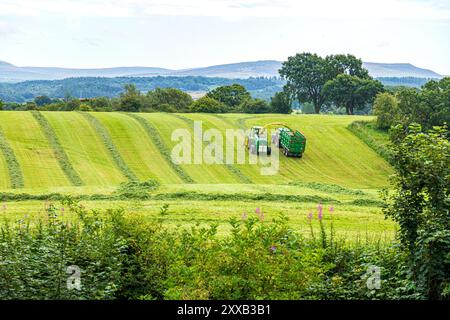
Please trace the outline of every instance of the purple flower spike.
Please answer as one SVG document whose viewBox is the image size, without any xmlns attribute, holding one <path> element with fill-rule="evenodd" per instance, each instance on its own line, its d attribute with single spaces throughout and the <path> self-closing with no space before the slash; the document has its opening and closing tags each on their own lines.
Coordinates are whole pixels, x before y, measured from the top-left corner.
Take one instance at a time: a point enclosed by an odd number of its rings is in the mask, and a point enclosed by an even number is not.
<svg viewBox="0 0 450 320">
<path fill-rule="evenodd" d="M 275 245 L 272 245 L 270 248 L 270 249 L 272 252 L 276 252 L 277 248 Z"/>
<path fill-rule="evenodd" d="M 313 214 L 311 210 L 308 215 L 308 220 L 311 221 L 313 217 Z"/>
<path fill-rule="evenodd" d="M 329 212 L 332 212 L 330 213 L 334 212 L 334 207 L 332 206 L 329 207 Z"/>
<path fill-rule="evenodd" d="M 255 210 L 255 212 L 256 214 L 260 214 L 261 211 L 259 207 L 258 206 Z"/>
<path fill-rule="evenodd" d="M 61 208 L 61 210 L 63 213 L 65 209 L 63 208 Z"/>
</svg>

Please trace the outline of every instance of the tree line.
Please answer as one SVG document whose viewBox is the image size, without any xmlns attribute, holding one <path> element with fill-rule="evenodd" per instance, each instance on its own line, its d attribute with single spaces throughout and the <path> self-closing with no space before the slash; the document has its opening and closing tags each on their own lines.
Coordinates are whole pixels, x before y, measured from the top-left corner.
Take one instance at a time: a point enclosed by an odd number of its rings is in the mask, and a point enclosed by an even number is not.
<svg viewBox="0 0 450 320">
<path fill-rule="evenodd" d="M 276 93 L 270 102 L 252 97 L 249 91 L 242 85 L 235 83 L 230 85 L 220 86 L 208 92 L 198 100 L 194 100 L 187 92 L 174 88 L 159 88 L 143 93 L 133 84 L 126 84 L 122 93 L 117 98 L 99 97 L 84 99 L 80 99 L 67 96 L 63 99 L 52 99 L 47 96 L 39 96 L 26 103 L 0 103 L 0 110 L 12 110 L 73 111 L 102 111 L 107 112 L 112 111 L 135 112 L 193 112 L 216 113 L 291 113 L 291 103 L 282 93 Z"/>
</svg>

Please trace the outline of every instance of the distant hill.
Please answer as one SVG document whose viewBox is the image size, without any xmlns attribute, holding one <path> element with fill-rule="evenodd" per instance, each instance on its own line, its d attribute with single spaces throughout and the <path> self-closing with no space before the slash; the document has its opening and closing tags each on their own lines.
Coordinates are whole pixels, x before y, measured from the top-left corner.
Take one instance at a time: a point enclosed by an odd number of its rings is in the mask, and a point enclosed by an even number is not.
<svg viewBox="0 0 450 320">
<path fill-rule="evenodd" d="M 441 78 L 441 75 L 431 70 L 420 68 L 408 63 L 382 63 L 364 62 L 363 65 L 369 72 L 373 77 L 404 77 L 427 78 Z"/>
<path fill-rule="evenodd" d="M 253 77 L 279 77 L 278 71 L 281 66 L 281 61 L 271 60 L 244 62 L 211 66 L 207 67 L 177 70 L 154 67 L 125 67 L 90 69 L 80 69 L 45 67 L 19 67 L 0 60 L 0 82 L 18 82 L 30 80 L 57 80 L 75 77 L 105 77 L 109 78 L 118 77 L 143 77 L 166 76 L 192 76 L 215 77 L 234 79 L 239 78 L 243 79 Z M 428 78 L 439 78 L 442 76 L 433 71 L 416 67 L 407 63 L 396 63 L 392 64 L 382 63 L 364 62 L 364 66 L 368 69 L 370 74 L 375 77 L 405 77 Z"/>
</svg>

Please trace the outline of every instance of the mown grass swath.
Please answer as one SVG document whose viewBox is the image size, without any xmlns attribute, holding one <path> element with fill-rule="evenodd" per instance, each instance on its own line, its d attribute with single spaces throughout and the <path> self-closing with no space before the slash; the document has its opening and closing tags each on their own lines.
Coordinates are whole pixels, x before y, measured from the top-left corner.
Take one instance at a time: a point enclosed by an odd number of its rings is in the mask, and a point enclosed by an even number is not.
<svg viewBox="0 0 450 320">
<path fill-rule="evenodd" d="M 240 182 L 245 183 L 253 183 L 253 182 L 250 178 L 245 175 L 237 168 L 231 164 L 224 164 L 225 168 L 229 171 L 236 177 L 237 177 Z M 194 120 L 191 119 L 183 116 L 179 114 L 173 114 L 173 116 L 174 116 L 185 122 L 193 129 L 194 125 Z M 202 144 L 204 144 L 204 142 L 202 139 Z"/>
<path fill-rule="evenodd" d="M 181 167 L 177 165 L 172 162 L 170 150 L 167 147 L 161 138 L 157 130 L 148 121 L 137 115 L 128 113 L 126 114 L 138 121 L 143 128 L 146 132 L 148 136 L 154 143 L 167 162 L 173 168 L 177 174 L 184 182 L 189 183 L 194 183 L 194 181 Z"/>
<path fill-rule="evenodd" d="M 4 136 L 0 128 L 0 151 L 2 151 L 4 155 L 6 162 L 12 188 L 22 188 L 24 185 L 24 181 L 22 172 L 21 168 L 12 148 L 10 146 Z"/>
<path fill-rule="evenodd" d="M 380 141 L 375 138 L 374 131 L 376 130 L 371 127 L 372 123 L 365 121 L 356 121 L 351 123 L 348 127 L 349 130 L 359 138 L 367 145 L 387 161 L 391 162 L 391 158 L 392 156 L 389 150 L 387 149 L 386 145 L 388 142 L 387 133 L 385 141 Z"/>
<path fill-rule="evenodd" d="M 73 185 L 78 186 L 84 185 L 84 184 L 81 178 L 73 167 L 58 138 L 56 134 L 50 124 L 44 116 L 38 111 L 32 111 L 33 116 L 39 124 L 46 136 L 55 154 L 55 156 L 60 166 L 67 177 Z"/>
<path fill-rule="evenodd" d="M 129 180 L 133 181 L 137 181 L 138 179 L 131 169 L 127 165 L 118 151 L 108 132 L 104 126 L 95 117 L 90 114 L 86 112 L 81 112 L 100 136 L 104 144 L 109 151 L 115 163 L 120 170 Z"/>
</svg>

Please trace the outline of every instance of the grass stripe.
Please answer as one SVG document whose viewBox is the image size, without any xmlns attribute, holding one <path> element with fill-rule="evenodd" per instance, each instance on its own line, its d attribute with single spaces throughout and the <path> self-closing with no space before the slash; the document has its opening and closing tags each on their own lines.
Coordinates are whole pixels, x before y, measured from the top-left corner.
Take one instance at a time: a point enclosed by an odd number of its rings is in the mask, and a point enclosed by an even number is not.
<svg viewBox="0 0 450 320">
<path fill-rule="evenodd" d="M 15 189 L 24 187 L 24 180 L 22 171 L 19 163 L 13 150 L 10 146 L 5 137 L 1 129 L 0 130 L 0 150 L 2 151 L 5 158 L 10 179 L 11 187 Z"/>
<path fill-rule="evenodd" d="M 239 181 L 240 182 L 244 183 L 249 184 L 253 183 L 253 181 L 245 175 L 237 168 L 234 165 L 230 164 L 224 164 L 225 168 L 235 176 Z M 185 122 L 193 129 L 194 127 L 194 120 L 191 119 L 178 114 L 173 113 L 172 116 L 176 117 Z M 204 145 L 204 141 L 202 140 L 203 145 Z"/>
<path fill-rule="evenodd" d="M 388 136 L 386 133 L 386 141 L 378 141 L 375 136 L 373 130 L 368 127 L 371 123 L 367 121 L 354 121 L 346 128 L 350 131 L 372 149 L 388 162 L 392 164 L 392 155 L 387 146 L 389 142 Z M 369 131 L 372 130 L 372 132 Z"/>
<path fill-rule="evenodd" d="M 56 158 L 61 168 L 71 183 L 76 186 L 80 186 L 84 185 L 84 184 L 81 178 L 73 167 L 58 138 L 55 132 L 45 117 L 38 111 L 31 111 L 33 116 L 39 124 L 45 135 L 48 141 L 54 152 Z"/>
<path fill-rule="evenodd" d="M 194 183 L 194 181 L 188 174 L 184 169 L 172 162 L 171 156 L 171 152 L 163 141 L 159 134 L 157 130 L 151 123 L 147 121 L 143 118 L 135 114 L 126 113 L 127 115 L 135 119 L 143 128 L 149 137 L 153 142 L 167 162 L 171 167 L 184 182 L 189 183 Z"/>
<path fill-rule="evenodd" d="M 111 156 L 119 170 L 131 181 L 137 181 L 138 179 L 137 177 L 125 162 L 116 147 L 109 134 L 107 130 L 99 120 L 92 115 L 87 112 L 80 112 L 89 122 L 98 134 L 103 142 L 105 146 L 109 151 Z"/>
</svg>

